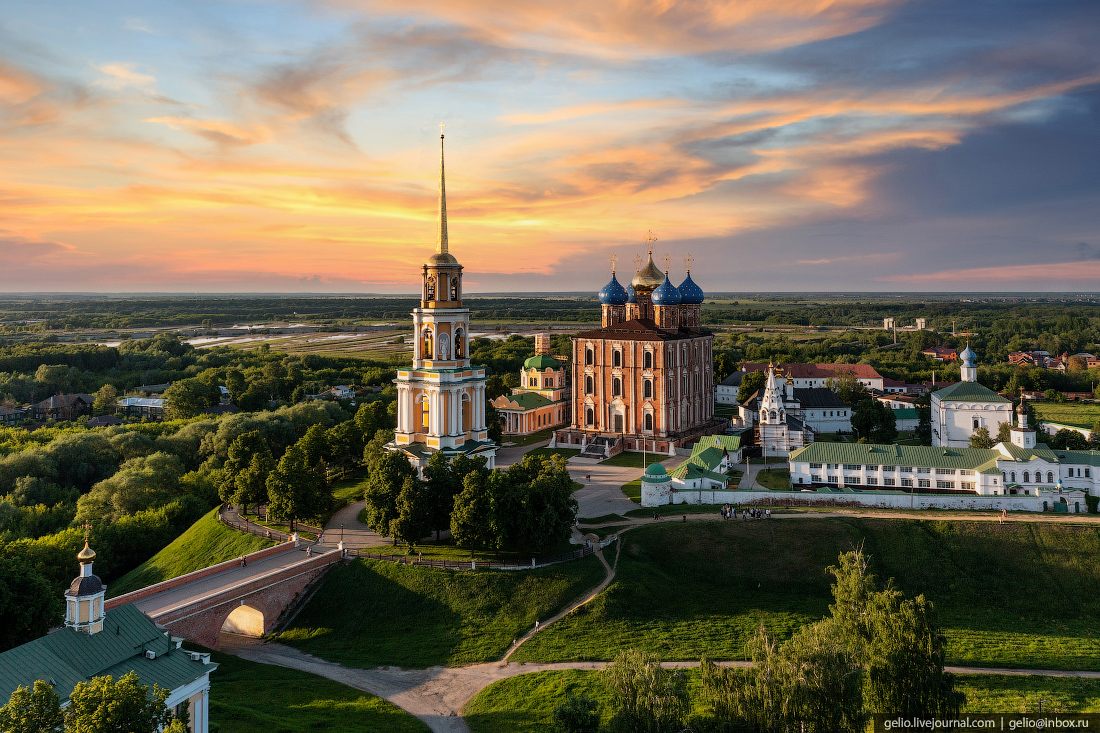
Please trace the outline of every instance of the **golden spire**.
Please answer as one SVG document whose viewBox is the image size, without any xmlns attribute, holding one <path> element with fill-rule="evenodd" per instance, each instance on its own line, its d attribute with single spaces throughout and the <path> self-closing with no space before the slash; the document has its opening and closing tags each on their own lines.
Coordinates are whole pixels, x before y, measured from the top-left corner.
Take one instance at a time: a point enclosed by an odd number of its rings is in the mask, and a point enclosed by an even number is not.
<svg viewBox="0 0 1100 733">
<path fill-rule="evenodd" d="M 689 274 L 691 265 L 694 261 L 689 252 L 683 259 L 686 267 L 686 270 Z"/>
<path fill-rule="evenodd" d="M 648 230 L 645 238 L 643 240 L 647 242 L 648 248 L 648 253 L 652 256 L 653 244 L 655 242 L 659 240 L 653 235 L 652 230 Z"/>
<path fill-rule="evenodd" d="M 609 258 L 609 260 L 612 264 L 612 274 L 614 275 L 616 271 L 616 264 L 619 259 L 614 253 Z"/>
<path fill-rule="evenodd" d="M 661 259 L 664 265 L 664 270 L 667 276 L 669 270 L 669 266 L 671 259 L 667 251 Z"/>
<path fill-rule="evenodd" d="M 444 166 L 444 123 L 440 122 L 440 139 L 441 143 L 439 192 L 438 213 L 437 253 L 442 254 L 448 254 L 448 237 Z"/>
<path fill-rule="evenodd" d="M 89 541 L 91 525 L 87 523 L 83 525 L 85 543 L 84 548 L 79 552 L 77 556 L 81 563 L 89 562 L 95 559 L 96 553 L 89 547 Z"/>
</svg>

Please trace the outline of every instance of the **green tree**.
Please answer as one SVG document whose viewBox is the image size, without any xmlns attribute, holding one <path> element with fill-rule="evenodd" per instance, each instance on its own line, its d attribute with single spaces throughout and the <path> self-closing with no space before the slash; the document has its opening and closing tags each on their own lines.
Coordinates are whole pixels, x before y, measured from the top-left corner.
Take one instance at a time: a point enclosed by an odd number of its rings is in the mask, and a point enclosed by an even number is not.
<svg viewBox="0 0 1100 733">
<path fill-rule="evenodd" d="M 503 474 L 496 472 L 485 474 L 478 472 L 471 472 L 463 478 L 463 489 L 455 498 L 450 524 L 451 535 L 457 545 L 474 551 L 495 546 L 497 535 L 494 508 L 489 486 L 491 482 L 504 480 Z"/>
<path fill-rule="evenodd" d="M 162 451 L 146 456 L 137 457 L 125 462 L 113 476 L 97 483 L 89 492 L 78 499 L 76 519 L 77 523 L 92 522 L 114 522 L 122 517 L 165 504 L 178 497 L 180 488 L 180 478 L 186 471 L 182 463 L 176 456 Z"/>
<path fill-rule="evenodd" d="M 258 510 L 259 505 L 268 501 L 267 486 L 267 480 L 276 467 L 275 461 L 268 450 L 253 454 L 247 466 L 236 474 L 234 481 L 235 490 L 231 500 L 246 509 L 249 504 L 255 504 Z"/>
<path fill-rule="evenodd" d="M 462 491 L 463 469 L 456 465 L 459 461 L 465 462 L 469 460 L 466 456 L 457 456 L 454 463 L 448 461 L 446 456 L 438 452 L 431 456 L 424 470 L 424 491 L 426 496 L 430 529 L 435 530 L 438 540 L 440 531 L 450 527 L 450 518 L 454 505 L 454 498 Z"/>
<path fill-rule="evenodd" d="M 219 488 L 219 496 L 223 502 L 232 502 L 238 490 L 237 481 L 237 476 L 246 470 L 250 465 L 254 456 L 265 454 L 269 457 L 273 458 L 263 435 L 259 430 L 249 430 L 238 435 L 229 445 L 227 457 L 222 467 Z"/>
<path fill-rule="evenodd" d="M 1010 421 L 999 423 L 996 441 L 998 443 L 1011 443 L 1011 436 L 1012 422 Z"/>
<path fill-rule="evenodd" d="M 330 448 L 326 429 L 320 424 L 315 424 L 309 427 L 297 444 L 302 451 L 308 464 L 315 467 L 328 460 L 330 456 Z"/>
<path fill-rule="evenodd" d="M 499 412 L 489 400 L 485 401 L 485 419 L 488 439 L 497 443 L 501 443 L 503 439 L 503 432 Z"/>
<path fill-rule="evenodd" d="M 396 516 L 390 523 L 390 531 L 395 542 L 404 542 L 408 545 L 409 553 L 413 552 L 417 543 L 432 530 L 428 503 L 421 482 L 414 476 L 405 476 L 395 503 Z"/>
<path fill-rule="evenodd" d="M 29 562 L 20 557 L 0 557 L 0 651 L 5 651 L 44 635 L 54 625 L 60 623 L 62 611 L 62 599 L 46 579 L 36 571 Z"/>
<path fill-rule="evenodd" d="M 501 507 L 499 498 L 496 512 L 504 531 L 503 545 L 540 554 L 553 544 L 568 539 L 579 504 L 573 496 L 573 482 L 561 455 L 543 456 L 527 454 L 523 459 L 509 468 L 507 476 L 513 506 Z"/>
<path fill-rule="evenodd" d="M 90 682 L 78 682 L 69 698 L 69 705 L 65 712 L 66 733 L 154 733 L 161 727 L 171 722 L 172 716 L 165 703 L 170 691 L 154 685 L 151 692 L 147 685 L 142 685 L 136 673 L 131 672 L 115 680 L 110 675 L 93 678 Z"/>
<path fill-rule="evenodd" d="M 993 447 L 994 442 L 987 427 L 981 426 L 971 436 L 969 440 L 969 447 L 977 449 L 989 449 Z"/>
<path fill-rule="evenodd" d="M 569 695 L 564 703 L 554 708 L 552 715 L 554 729 L 560 733 L 597 733 L 599 729 L 600 717 L 597 701 L 584 693 L 578 695 Z"/>
<path fill-rule="evenodd" d="M 853 373 L 846 372 L 826 380 L 826 386 L 834 391 L 840 399 L 851 407 L 856 408 L 861 403 L 872 397 L 865 387 L 861 384 Z"/>
<path fill-rule="evenodd" d="M 1056 450 L 1087 450 L 1089 446 L 1087 438 L 1077 430 L 1066 428 L 1062 428 L 1057 431 L 1050 441 L 1051 447 Z"/>
<path fill-rule="evenodd" d="M 324 476 L 315 468 L 308 465 L 304 452 L 295 444 L 287 450 L 267 479 L 267 491 L 270 515 L 276 520 L 289 522 L 292 528 L 296 520 L 314 515 L 325 509 L 331 500 L 331 495 L 326 495 L 327 483 Z"/>
<path fill-rule="evenodd" d="M 329 448 L 329 454 L 333 465 L 345 469 L 356 466 L 361 460 L 365 445 L 363 433 L 355 420 L 347 420 L 327 430 L 326 438 Z"/>
<path fill-rule="evenodd" d="M 931 410 L 930 406 L 917 406 L 918 416 L 918 423 L 915 435 L 922 445 L 931 445 L 932 436 L 931 419 Z"/>
<path fill-rule="evenodd" d="M 714 383 L 719 383 L 725 379 L 737 369 L 737 365 L 727 352 L 719 352 L 714 354 L 713 364 L 714 376 Z"/>
<path fill-rule="evenodd" d="M 417 475 L 405 454 L 393 451 L 383 451 L 376 459 L 371 467 L 364 493 L 366 514 L 369 525 L 379 534 L 384 537 L 393 537 L 392 523 L 399 518 L 398 499 L 406 479 Z M 394 545 L 398 541 L 394 537 Z"/>
<path fill-rule="evenodd" d="M 684 728 L 683 720 L 690 708 L 686 674 L 680 670 L 668 670 L 661 667 L 659 658 L 650 653 L 636 650 L 627 650 L 620 653 L 602 673 L 604 682 L 617 698 L 618 706 L 609 726 L 612 731 L 643 731 L 647 733 L 677 733 Z"/>
<path fill-rule="evenodd" d="M 118 391 L 112 384 L 105 384 L 97 391 L 93 407 L 93 415 L 109 415 L 114 414 L 117 404 Z"/>
<path fill-rule="evenodd" d="M 172 419 L 186 419 L 194 417 L 201 413 L 203 409 L 217 404 L 220 398 L 218 391 L 197 378 L 191 378 L 174 382 L 164 393 L 165 407 L 166 416 Z"/>
<path fill-rule="evenodd" d="M 231 368 L 226 371 L 225 387 L 229 390 L 230 401 L 234 404 L 239 404 L 239 400 L 246 390 L 248 386 L 243 374 L 239 369 Z"/>
<path fill-rule="evenodd" d="M 738 402 L 743 404 L 754 394 L 765 386 L 767 377 L 764 370 L 744 373 L 738 393 Z"/>
<path fill-rule="evenodd" d="M 12 693 L 7 704 L 0 708 L 0 731 L 7 733 L 61 733 L 64 729 L 64 717 L 59 696 L 50 684 L 42 680 L 36 680 L 31 688 L 20 686 Z"/>
</svg>

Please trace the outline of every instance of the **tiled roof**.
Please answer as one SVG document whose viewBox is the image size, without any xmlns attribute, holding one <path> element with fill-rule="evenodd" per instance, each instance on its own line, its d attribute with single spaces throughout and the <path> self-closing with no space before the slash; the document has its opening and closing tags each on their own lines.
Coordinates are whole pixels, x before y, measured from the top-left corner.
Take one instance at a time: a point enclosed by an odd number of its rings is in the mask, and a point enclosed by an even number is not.
<svg viewBox="0 0 1100 733">
<path fill-rule="evenodd" d="M 493 403 L 499 409 L 506 409 L 527 411 L 555 404 L 553 401 L 537 393 L 529 392 L 524 392 L 511 395 L 503 396 Z M 495 404 L 499 402 L 502 404 Z"/>
<path fill-rule="evenodd" d="M 777 365 L 785 375 L 789 374 L 792 378 L 834 378 L 841 375 L 853 375 L 858 378 L 869 379 L 882 379 L 881 375 L 871 365 L 863 364 L 796 364 L 785 363 Z M 742 371 L 746 372 L 761 371 L 767 368 L 767 363 L 749 363 L 742 363 Z"/>
<path fill-rule="evenodd" d="M 151 686 L 155 683 L 167 689 L 174 689 L 216 669 L 216 665 L 192 662 L 186 651 L 176 649 L 170 638 L 133 605 L 128 604 L 109 611 L 105 617 L 103 631 L 90 635 L 66 627 L 0 654 L 0 698 L 6 701 L 18 686 L 32 686 L 35 680 L 53 680 L 55 690 L 63 700 L 68 698 L 76 684 L 108 673 L 116 677 L 134 669 L 144 684 Z M 157 659 L 149 660 L 143 656 L 146 649 L 155 651 Z"/>
<path fill-rule="evenodd" d="M 1010 401 L 992 390 L 977 382 L 964 382 L 956 383 L 935 392 L 934 396 L 941 401 L 976 401 L 998 403 L 1009 403 Z"/>
<path fill-rule="evenodd" d="M 719 447 L 730 452 L 735 452 L 741 449 L 741 435 L 711 435 L 699 439 L 692 448 L 692 456 L 709 448 L 714 447 Z"/>
<path fill-rule="evenodd" d="M 889 444 L 860 444 L 815 442 L 791 454 L 790 461 L 819 463 L 916 466 L 939 468 L 977 469 L 999 457 L 998 451 L 991 449 L 952 448 L 921 446 L 905 446 Z"/>
<path fill-rule="evenodd" d="M 740 386 L 744 376 L 744 372 L 735 371 L 720 382 L 720 386 Z"/>
</svg>

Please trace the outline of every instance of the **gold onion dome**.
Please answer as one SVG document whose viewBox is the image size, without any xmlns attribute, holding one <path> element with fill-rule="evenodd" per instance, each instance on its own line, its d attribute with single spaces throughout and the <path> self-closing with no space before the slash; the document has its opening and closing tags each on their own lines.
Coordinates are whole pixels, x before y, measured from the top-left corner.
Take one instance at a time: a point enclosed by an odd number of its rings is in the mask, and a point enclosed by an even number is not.
<svg viewBox="0 0 1100 733">
<path fill-rule="evenodd" d="M 665 281 L 665 276 L 655 265 L 652 258 L 652 253 L 650 250 L 648 262 L 635 276 L 631 282 L 633 290 L 637 293 L 650 293 L 660 286 Z"/>
<path fill-rule="evenodd" d="M 86 542 L 84 547 L 77 555 L 78 561 L 87 562 L 94 560 L 96 556 L 95 551 L 90 548 L 87 541 Z"/>
</svg>

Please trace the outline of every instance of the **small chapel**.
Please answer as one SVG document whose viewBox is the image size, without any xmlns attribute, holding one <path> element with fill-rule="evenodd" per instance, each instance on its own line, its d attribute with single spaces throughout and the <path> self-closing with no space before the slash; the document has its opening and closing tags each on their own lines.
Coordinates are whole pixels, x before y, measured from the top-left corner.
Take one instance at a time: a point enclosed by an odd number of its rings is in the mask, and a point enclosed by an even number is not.
<svg viewBox="0 0 1100 733">
<path fill-rule="evenodd" d="M 961 381 L 931 393 L 932 447 L 968 447 L 971 436 L 982 427 L 986 428 L 995 440 L 1002 423 L 1012 424 L 1013 415 L 1011 401 L 977 382 L 977 355 L 968 344 L 959 355 L 961 366 Z"/>
<path fill-rule="evenodd" d="M 486 421 L 486 367 L 472 365 L 469 356 L 470 312 L 462 303 L 462 266 L 449 250 L 443 141 L 441 133 L 436 251 L 422 267 L 421 306 L 413 310 L 414 344 L 412 366 L 398 370 L 395 382 L 397 389 L 397 423 L 394 440 L 386 447 L 404 453 L 421 475 L 432 455 L 441 452 L 449 458 L 465 455 L 486 457 L 488 469 L 494 468 L 497 444 L 489 439 Z"/>
</svg>

